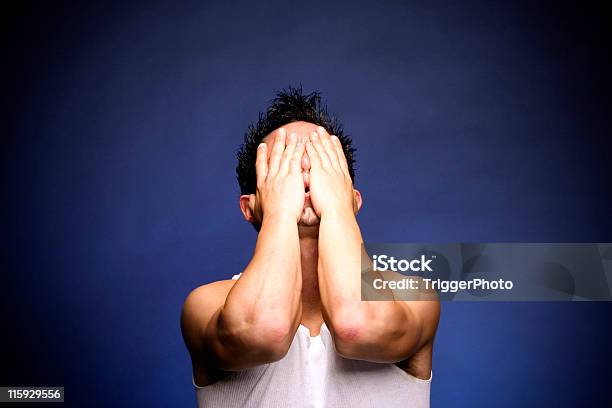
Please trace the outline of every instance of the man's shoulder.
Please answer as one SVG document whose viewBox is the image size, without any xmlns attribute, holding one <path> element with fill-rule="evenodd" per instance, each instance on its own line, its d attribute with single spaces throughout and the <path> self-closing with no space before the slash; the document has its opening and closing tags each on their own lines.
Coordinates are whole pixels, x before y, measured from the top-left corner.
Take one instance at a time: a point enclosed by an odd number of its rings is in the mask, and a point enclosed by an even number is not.
<svg viewBox="0 0 612 408">
<path fill-rule="evenodd" d="M 200 347 L 200 329 L 206 326 L 213 316 L 224 304 L 229 292 L 235 283 L 235 280 L 222 280 L 202 285 L 192 290 L 187 296 L 184 302 L 181 315 L 181 326 L 184 338 L 190 351 L 192 352 Z"/>
<path fill-rule="evenodd" d="M 199 304 L 204 303 L 208 304 L 213 303 L 218 303 L 219 300 L 224 300 L 231 289 L 236 282 L 236 280 L 230 279 L 225 280 L 221 280 L 202 285 L 197 287 L 190 292 L 185 300 L 185 304 L 187 304 L 195 302 Z"/>
<path fill-rule="evenodd" d="M 198 363 L 208 360 L 206 349 L 206 344 L 203 338 L 203 328 L 206 328 L 211 320 L 224 304 L 229 292 L 235 283 L 235 280 L 228 279 L 217 281 L 202 285 L 192 290 L 185 299 L 181 316 L 181 330 L 186 345 L 192 357 L 194 372 L 194 378 L 197 383 L 205 385 L 209 382 L 204 364 Z"/>
</svg>

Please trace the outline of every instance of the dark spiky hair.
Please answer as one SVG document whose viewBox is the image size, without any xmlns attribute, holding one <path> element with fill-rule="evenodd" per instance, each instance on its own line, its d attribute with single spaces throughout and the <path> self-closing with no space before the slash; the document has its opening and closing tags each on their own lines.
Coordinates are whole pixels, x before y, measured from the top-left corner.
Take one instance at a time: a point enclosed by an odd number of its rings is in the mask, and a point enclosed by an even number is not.
<svg viewBox="0 0 612 408">
<path fill-rule="evenodd" d="M 354 164 L 354 156 L 355 150 L 352 146 L 352 141 L 350 137 L 344 134 L 343 128 L 335 116 L 329 114 L 326 105 L 322 103 L 320 92 L 316 91 L 309 94 L 304 94 L 301 85 L 297 87 L 290 86 L 285 90 L 279 91 L 271 102 L 265 114 L 260 113 L 258 121 L 249 125 L 244 138 L 244 142 L 237 153 L 238 164 L 236 169 L 237 177 L 240 186 L 241 194 L 253 194 L 256 190 L 256 177 L 255 166 L 257 147 L 265 137 L 278 128 L 293 122 L 302 121 L 324 127 L 329 134 L 337 136 L 341 142 L 347 162 L 351 178 L 354 182 L 355 177 Z"/>
</svg>

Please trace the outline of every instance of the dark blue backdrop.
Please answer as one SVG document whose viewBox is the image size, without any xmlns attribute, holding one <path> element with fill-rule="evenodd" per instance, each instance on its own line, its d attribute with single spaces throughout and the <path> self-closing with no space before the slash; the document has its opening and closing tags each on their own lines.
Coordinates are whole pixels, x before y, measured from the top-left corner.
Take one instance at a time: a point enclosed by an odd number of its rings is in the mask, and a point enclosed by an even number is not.
<svg viewBox="0 0 612 408">
<path fill-rule="evenodd" d="M 124 3 L 68 3 L 30 4 L 3 14 L 3 99 L 1 227 L 2 385 L 65 385 L 68 400 L 79 406 L 189 406 L 194 404 L 189 360 L 181 339 L 178 317 L 184 296 L 197 285 L 232 276 L 248 263 L 256 235 L 240 216 L 234 171 L 236 150 L 248 123 L 264 108 L 276 89 L 301 82 L 307 90 L 320 89 L 358 146 L 357 184 L 366 200 L 359 218 L 366 241 L 485 241 L 612 241 L 610 158 L 609 25 L 602 10 L 581 1 L 580 8 L 551 3 L 466 2 L 414 4 L 403 2 L 258 2 Z M 596 406 L 610 400 L 610 303 L 459 304 L 445 303 L 434 356 L 432 406 Z"/>
</svg>

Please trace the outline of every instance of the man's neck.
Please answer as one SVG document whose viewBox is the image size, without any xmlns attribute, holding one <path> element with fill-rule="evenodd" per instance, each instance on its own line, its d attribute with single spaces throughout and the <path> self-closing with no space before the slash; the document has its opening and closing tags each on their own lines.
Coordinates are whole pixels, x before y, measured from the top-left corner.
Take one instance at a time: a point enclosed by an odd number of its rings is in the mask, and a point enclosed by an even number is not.
<svg viewBox="0 0 612 408">
<path fill-rule="evenodd" d="M 302 280 L 302 324 L 310 330 L 311 335 L 318 335 L 323 321 L 321 310 L 321 303 L 318 282 L 318 237 L 314 236 L 302 236 L 300 239 L 300 249 Z"/>
</svg>

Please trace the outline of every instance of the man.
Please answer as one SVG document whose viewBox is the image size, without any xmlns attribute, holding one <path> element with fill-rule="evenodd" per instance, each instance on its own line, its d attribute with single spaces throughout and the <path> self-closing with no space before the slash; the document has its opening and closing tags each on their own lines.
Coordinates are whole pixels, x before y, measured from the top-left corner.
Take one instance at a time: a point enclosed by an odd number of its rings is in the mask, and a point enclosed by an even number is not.
<svg viewBox="0 0 612 408">
<path fill-rule="evenodd" d="M 361 193 L 353 187 L 353 148 L 335 119 L 330 117 L 317 92 L 305 96 L 300 89 L 290 88 L 279 93 L 267 111 L 249 130 L 239 154 L 238 177 L 241 189 L 240 207 L 245 219 L 254 225 L 259 232 L 254 254 L 246 269 L 238 276 L 198 287 L 186 298 L 182 316 L 182 332 L 192 359 L 193 375 L 199 406 L 248 407 L 420 407 L 429 405 L 433 341 L 439 318 L 438 301 L 361 301 L 361 254 L 363 240 L 355 217 L 362 205 Z"/>
</svg>

